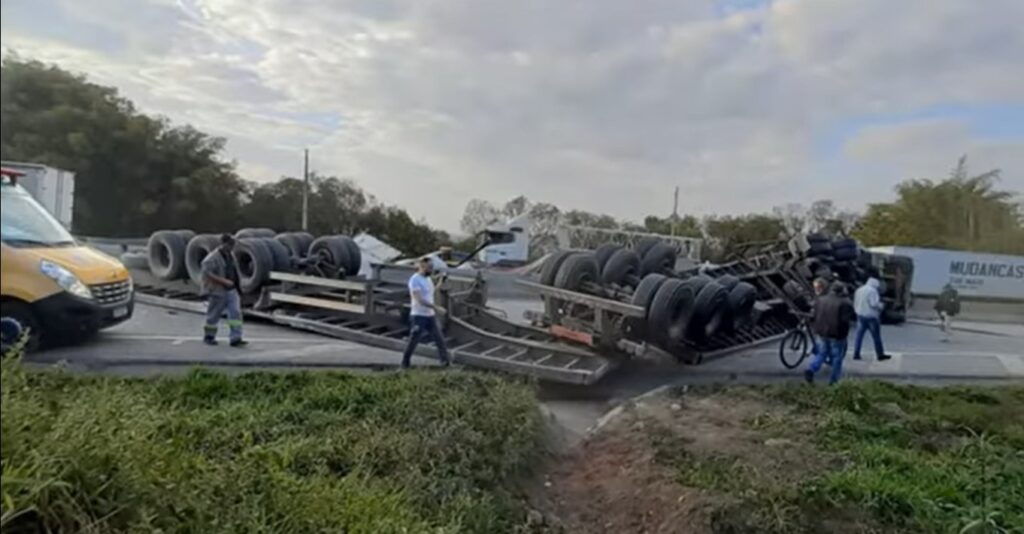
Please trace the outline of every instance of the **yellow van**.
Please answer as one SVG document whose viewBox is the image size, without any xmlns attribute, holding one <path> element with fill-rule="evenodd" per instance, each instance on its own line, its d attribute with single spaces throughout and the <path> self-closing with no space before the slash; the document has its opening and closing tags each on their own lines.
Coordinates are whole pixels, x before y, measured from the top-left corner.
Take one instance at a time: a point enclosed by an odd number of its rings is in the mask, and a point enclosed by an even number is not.
<svg viewBox="0 0 1024 534">
<path fill-rule="evenodd" d="M 26 191 L 17 184 L 18 171 L 3 168 L 0 189 L 0 288 L 0 317 L 17 323 L 22 329 L 30 332 L 29 349 L 35 348 L 41 341 L 58 342 L 81 339 L 99 330 L 128 320 L 133 312 L 134 298 L 132 280 L 127 270 L 118 260 L 76 242 L 69 232 Z"/>
</svg>

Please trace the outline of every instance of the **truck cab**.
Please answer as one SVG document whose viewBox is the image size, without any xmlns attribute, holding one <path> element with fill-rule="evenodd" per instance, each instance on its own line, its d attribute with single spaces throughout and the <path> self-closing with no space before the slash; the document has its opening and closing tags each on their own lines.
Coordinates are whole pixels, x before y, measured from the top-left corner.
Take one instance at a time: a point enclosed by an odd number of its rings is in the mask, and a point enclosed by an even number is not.
<svg viewBox="0 0 1024 534">
<path fill-rule="evenodd" d="M 529 220 L 527 215 L 523 214 L 503 224 L 489 226 L 483 233 L 485 241 L 489 244 L 480 253 L 482 263 L 491 266 L 519 266 L 527 263 L 529 256 L 529 245 L 530 237 L 528 232 Z"/>
<path fill-rule="evenodd" d="M 33 349 L 43 342 L 59 342 L 78 339 L 129 319 L 133 312 L 134 297 L 132 280 L 127 270 L 118 260 L 78 243 L 64 227 L 25 190 L 17 184 L 20 171 L 3 168 L 0 195 L 0 315 L 6 323 L 14 323 L 29 335 L 28 348 Z"/>
</svg>

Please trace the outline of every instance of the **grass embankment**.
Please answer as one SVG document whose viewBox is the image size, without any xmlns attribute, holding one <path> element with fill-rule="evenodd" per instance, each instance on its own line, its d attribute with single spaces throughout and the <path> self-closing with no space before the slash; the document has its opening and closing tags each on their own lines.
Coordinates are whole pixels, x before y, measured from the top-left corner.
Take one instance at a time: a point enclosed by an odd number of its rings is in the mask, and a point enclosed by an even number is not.
<svg viewBox="0 0 1024 534">
<path fill-rule="evenodd" d="M 711 502 L 710 529 L 715 532 L 1024 532 L 1024 388 L 925 388 L 852 381 L 833 388 L 781 386 L 747 387 L 671 395 L 675 409 L 649 420 L 648 435 L 656 452 L 657 462 L 669 467 L 679 485 L 696 489 Z M 685 420 L 685 426 L 723 432 L 721 443 L 700 447 L 701 436 L 680 439 L 688 430 L 673 423 Z"/>
<path fill-rule="evenodd" d="M 235 377 L 197 371 L 185 378 L 149 380 L 73 376 L 62 372 L 25 372 L 14 359 L 3 362 L 2 392 L 3 532 L 40 532 L 293 532 L 502 532 L 514 529 L 523 518 L 520 500 L 503 488 L 533 463 L 541 446 L 542 424 L 531 388 L 504 380 L 467 373 L 412 373 L 382 376 L 357 376 L 345 374 L 251 374 Z"/>
</svg>

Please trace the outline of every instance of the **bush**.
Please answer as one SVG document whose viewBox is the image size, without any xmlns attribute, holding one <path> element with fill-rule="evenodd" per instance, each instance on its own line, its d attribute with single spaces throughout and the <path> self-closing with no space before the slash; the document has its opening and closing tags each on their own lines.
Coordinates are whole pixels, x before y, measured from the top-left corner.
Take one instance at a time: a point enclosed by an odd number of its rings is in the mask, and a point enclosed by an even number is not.
<svg viewBox="0 0 1024 534">
<path fill-rule="evenodd" d="M 531 464 L 540 448 L 542 424 L 530 388 L 500 379 L 467 373 L 416 373 L 380 376 L 356 376 L 338 373 L 247 374 L 236 378 L 198 370 L 185 377 L 150 380 L 75 376 L 59 371 L 27 372 L 12 357 L 3 362 L 2 390 L 3 528 L 5 532 L 304 532 L 499 532 L 511 530 L 521 519 L 520 503 L 503 486 Z"/>
</svg>

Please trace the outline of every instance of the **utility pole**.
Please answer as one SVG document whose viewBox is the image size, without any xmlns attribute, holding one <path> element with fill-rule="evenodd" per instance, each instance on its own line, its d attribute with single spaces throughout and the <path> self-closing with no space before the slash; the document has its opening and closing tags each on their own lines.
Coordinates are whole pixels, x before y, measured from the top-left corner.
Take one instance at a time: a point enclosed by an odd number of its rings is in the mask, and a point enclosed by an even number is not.
<svg viewBox="0 0 1024 534">
<path fill-rule="evenodd" d="M 679 195 L 679 188 L 680 187 L 676 186 L 674 192 L 674 204 L 672 218 L 670 227 L 671 234 L 673 237 L 676 235 L 676 231 L 677 223 L 679 219 L 678 213 Z"/>
<path fill-rule="evenodd" d="M 309 183 L 309 150 L 308 148 L 304 150 L 304 169 L 303 173 L 304 179 L 303 195 L 302 200 L 302 231 L 308 232 Z"/>
</svg>

